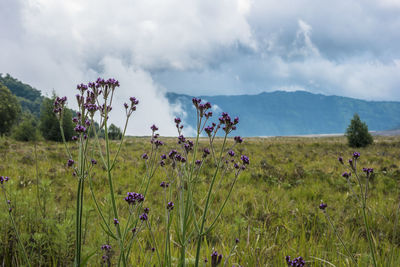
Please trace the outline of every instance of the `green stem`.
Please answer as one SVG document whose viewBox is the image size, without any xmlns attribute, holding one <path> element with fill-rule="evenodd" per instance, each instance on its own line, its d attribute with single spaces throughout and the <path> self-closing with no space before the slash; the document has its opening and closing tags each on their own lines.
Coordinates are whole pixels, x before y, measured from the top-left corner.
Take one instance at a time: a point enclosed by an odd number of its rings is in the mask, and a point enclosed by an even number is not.
<svg viewBox="0 0 400 267">
<path fill-rule="evenodd" d="M 118 220 L 119 221 L 117 208 L 116 205 L 114 193 L 113 184 L 111 173 L 110 157 L 109 142 L 107 124 L 107 101 L 105 104 L 105 120 L 104 124 L 105 128 L 106 153 L 107 172 L 109 185 L 111 199 L 114 216 L 114 218 Z M 123 266 L 126 266 L 126 259 L 124 253 L 124 248 L 121 236 L 121 232 L 119 224 L 116 224 L 118 238 L 121 252 L 120 251 L 121 255 Z"/>
<path fill-rule="evenodd" d="M 151 229 L 150 223 L 147 220 L 146 222 L 149 229 L 149 231 L 153 241 L 155 250 L 158 258 L 159 266 L 162 266 L 160 257 L 158 249 L 154 235 Z"/>
<path fill-rule="evenodd" d="M 92 182 L 91 177 L 89 177 L 89 188 L 91 192 L 92 198 L 95 204 L 96 208 L 97 211 L 101 218 L 107 229 L 107 231 L 106 231 L 113 239 L 117 239 L 110 228 L 109 225 L 104 217 L 104 216 L 99 206 L 96 198 L 94 194 Z"/>
<path fill-rule="evenodd" d="M 205 233 L 206 234 L 212 230 L 214 226 L 221 214 L 226 204 L 229 199 L 232 192 L 235 184 L 238 178 L 239 172 L 235 175 L 235 178 L 231 186 L 227 196 L 217 215 L 212 223 L 208 229 Z"/>
<path fill-rule="evenodd" d="M 376 262 L 374 245 L 373 244 L 370 229 L 365 210 L 366 208 L 366 204 L 367 194 L 366 196 L 368 186 L 366 184 L 365 191 L 365 195 L 364 193 L 362 184 L 357 172 L 357 162 L 355 159 L 354 164 L 354 172 L 360 188 L 360 192 L 362 203 L 362 210 L 365 228 L 366 228 L 368 243 L 369 243 L 370 251 L 372 258 L 374 267 L 377 267 L 377 262 Z M 365 182 L 368 183 L 368 180 Z"/>
<path fill-rule="evenodd" d="M 127 117 L 126 120 L 123 132 L 119 146 L 111 165 L 111 171 L 114 168 L 116 161 L 121 149 L 122 143 L 123 143 L 126 132 L 127 127 L 129 119 L 129 117 Z"/>
<path fill-rule="evenodd" d="M 23 245 L 19 235 L 18 231 L 16 227 L 16 224 L 12 215 L 12 211 L 9 211 L 9 216 L 17 238 L 17 241 L 22 251 L 23 256 L 26 263 L 29 267 L 31 266 L 29 259 L 28 259 L 26 251 L 24 245 Z M 7 196 L 4 188 L 2 184 L 2 187 L 6 203 L 10 210 L 12 208 L 10 204 L 7 201 Z"/>
<path fill-rule="evenodd" d="M 36 190 L 37 198 L 39 209 L 42 214 L 43 217 L 45 217 L 45 213 L 43 209 L 42 211 L 42 208 L 40 196 L 40 188 L 39 173 L 38 166 L 37 149 L 37 144 L 35 140 L 34 147 L 35 164 L 36 176 Z"/>
<path fill-rule="evenodd" d="M 201 224 L 200 231 L 198 239 L 197 249 L 196 253 L 195 266 L 198 267 L 200 256 L 200 250 L 203 233 L 204 226 L 205 224 L 208 207 L 213 187 L 214 184 L 217 176 L 218 171 L 219 171 L 222 159 L 222 154 L 224 150 L 226 142 L 227 137 L 227 133 L 225 135 L 222 147 L 220 153 L 218 163 L 211 182 L 208 192 L 205 207 L 203 212 Z"/>
<path fill-rule="evenodd" d="M 333 230 L 335 234 L 338 238 L 344 248 L 355 264 L 356 267 L 357 265 L 357 263 L 353 255 L 348 249 L 341 238 L 336 229 L 336 228 L 332 222 L 327 212 L 325 210 L 324 213 Z"/>
<path fill-rule="evenodd" d="M 364 223 L 366 228 L 368 241 L 369 242 L 370 250 L 372 257 L 374 267 L 377 267 L 377 264 L 375 256 L 375 251 L 369 227 L 365 210 L 365 204 L 364 202 L 362 210 L 363 212 Z"/>
</svg>

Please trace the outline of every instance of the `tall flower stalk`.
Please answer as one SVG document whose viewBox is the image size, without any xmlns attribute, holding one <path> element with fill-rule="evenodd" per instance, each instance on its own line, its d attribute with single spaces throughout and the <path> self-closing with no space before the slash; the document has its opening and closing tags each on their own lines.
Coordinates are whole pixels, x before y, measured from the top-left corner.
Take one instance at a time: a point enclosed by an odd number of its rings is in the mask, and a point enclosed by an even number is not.
<svg viewBox="0 0 400 267">
<path fill-rule="evenodd" d="M 243 155 L 237 159 L 233 150 L 235 146 L 244 140 L 240 137 L 235 137 L 233 145 L 229 146 L 228 135 L 236 129 L 239 119 L 237 118 L 232 119 L 227 113 L 223 113 L 217 122 L 206 126 L 212 117 L 211 106 L 209 102 L 204 103 L 196 97 L 192 101 L 196 109 L 197 123 L 195 141 L 190 140 L 183 135 L 183 126 L 180 118 L 175 118 L 175 122 L 178 133 L 177 143 L 178 147 L 161 156 L 161 161 L 146 154 L 142 156 L 146 161 L 147 173 L 152 173 L 155 165 L 163 167 L 167 179 L 160 184 L 164 192 L 164 204 L 167 208 L 165 217 L 166 231 L 163 260 L 162 266 L 171 266 L 171 260 L 170 229 L 173 219 L 176 219 L 175 235 L 180 248 L 178 266 L 187 266 L 187 246 L 191 240 L 196 240 L 196 251 L 195 266 L 199 265 L 201 246 L 205 235 L 213 229 L 225 206 L 229 199 L 239 175 L 249 163 L 248 157 Z M 205 199 L 198 194 L 196 189 L 202 178 L 202 168 L 206 160 L 210 160 L 214 167 L 213 174 L 209 183 Z M 214 198 L 220 188 L 221 183 L 227 174 L 233 173 L 234 178 L 230 183 L 228 191 L 221 204 L 214 203 Z M 201 147 L 200 142 L 200 137 L 205 134 L 207 134 L 209 147 Z M 223 140 L 219 147 L 214 141 L 220 129 L 222 132 Z M 211 205 L 216 212 L 214 216 L 209 222 L 209 226 L 207 227 Z M 171 212 L 175 206 L 174 213 Z"/>
<path fill-rule="evenodd" d="M 75 255 L 74 266 L 81 266 L 82 236 L 82 215 L 84 203 L 84 197 L 85 181 L 89 179 L 89 187 L 98 213 L 102 220 L 101 225 L 106 234 L 118 241 L 120 252 L 120 260 L 123 266 L 127 266 L 126 261 L 124 245 L 124 240 L 120 225 L 113 184 L 112 170 L 114 167 L 123 142 L 129 118 L 135 109 L 138 102 L 135 97 L 130 98 L 130 105 L 124 104 L 126 112 L 126 121 L 123 134 L 115 157 L 112 159 L 110 155 L 110 144 L 108 132 L 108 124 L 109 114 L 112 109 L 112 102 L 115 90 L 119 85 L 118 81 L 111 78 L 107 80 L 99 78 L 94 82 L 86 84 L 81 84 L 77 86 L 79 92 L 76 96 L 79 110 L 74 118 L 76 136 L 71 137 L 73 141 L 77 141 L 79 148 L 77 157 L 77 161 L 75 161 L 65 139 L 63 129 L 63 113 L 66 102 L 66 97 L 57 97 L 54 103 L 54 111 L 58 118 L 60 123 L 60 128 L 65 147 L 69 158 L 67 162 L 68 167 L 73 168 L 73 175 L 77 177 L 76 215 L 75 232 Z M 93 189 L 92 180 L 92 170 L 97 161 L 89 156 L 89 132 L 94 132 L 99 154 L 107 172 L 107 178 L 112 209 L 114 229 L 111 227 L 111 223 L 106 220 L 99 206 Z M 99 130 L 104 128 L 105 138 L 105 150 L 103 153 L 97 131 L 94 126 L 96 122 L 94 120 L 96 112 L 99 112 L 100 119 Z"/>
<path fill-rule="evenodd" d="M 358 201 L 362 212 L 364 225 L 366 233 L 373 265 L 375 267 L 377 267 L 376 253 L 375 246 L 373 242 L 370 226 L 366 212 L 367 208 L 367 204 L 369 185 L 370 179 L 373 175 L 373 168 L 364 168 L 361 170 L 365 173 L 364 177 L 360 176 L 358 171 L 357 164 L 360 157 L 360 152 L 354 152 L 351 159 L 348 160 L 348 166 L 347 164 L 348 171 L 342 173 L 342 177 L 344 177 L 347 181 L 349 188 L 354 195 Z M 353 261 L 356 265 L 356 261 L 354 257 L 346 246 L 336 230 L 325 209 L 326 209 L 327 205 L 321 202 L 320 207 L 326 216 L 335 233 L 338 237 L 342 245 Z M 355 181 L 358 187 L 358 191 L 353 189 L 352 182 L 353 184 L 352 177 L 355 177 Z M 342 157 L 339 157 L 338 160 L 340 164 L 345 165 Z"/>
</svg>

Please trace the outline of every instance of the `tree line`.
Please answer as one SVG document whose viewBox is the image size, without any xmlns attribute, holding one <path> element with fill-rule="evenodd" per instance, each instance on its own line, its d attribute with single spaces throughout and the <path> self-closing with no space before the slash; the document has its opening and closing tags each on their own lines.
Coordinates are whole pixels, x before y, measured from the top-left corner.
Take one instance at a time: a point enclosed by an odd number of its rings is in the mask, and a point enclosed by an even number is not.
<svg viewBox="0 0 400 267">
<path fill-rule="evenodd" d="M 41 95 L 40 91 L 14 78 L 10 74 L 2 75 L 0 72 L 0 136 L 9 136 L 18 141 L 34 141 L 43 139 L 46 140 L 61 142 L 62 140 L 59 123 L 53 111 L 53 104 L 56 97 L 55 92 L 51 98 L 47 97 Z M 71 109 L 66 109 L 63 115 L 63 128 L 66 140 L 71 140 L 75 134 L 72 119 L 77 113 Z M 121 129 L 111 123 L 110 128 L 111 131 L 109 135 L 110 139 L 120 139 L 122 135 Z M 99 131 L 99 137 L 104 137 L 104 132 Z"/>
</svg>

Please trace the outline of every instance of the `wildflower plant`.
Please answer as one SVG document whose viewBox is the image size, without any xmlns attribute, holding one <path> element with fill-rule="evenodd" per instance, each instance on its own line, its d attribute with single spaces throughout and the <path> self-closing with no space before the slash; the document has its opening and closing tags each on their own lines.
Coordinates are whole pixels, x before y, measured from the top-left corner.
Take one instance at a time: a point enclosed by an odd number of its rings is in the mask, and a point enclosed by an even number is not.
<svg viewBox="0 0 400 267">
<path fill-rule="evenodd" d="M 213 230 L 233 190 L 235 184 L 240 174 L 250 162 L 246 155 L 237 156 L 233 149 L 244 140 L 240 136 L 235 136 L 233 144 L 228 145 L 228 137 L 236 128 L 239 121 L 237 117 L 233 119 L 225 112 L 219 117 L 217 122 L 211 122 L 212 115 L 210 103 L 194 97 L 192 101 L 196 111 L 197 123 L 196 134 L 194 141 L 184 136 L 182 120 L 178 117 L 174 120 L 178 134 L 177 147 L 158 157 L 157 150 L 163 143 L 158 140 L 157 127 L 152 125 L 151 152 L 141 155 L 146 164 L 147 182 L 145 193 L 155 170 L 159 167 L 164 171 L 166 179 L 159 184 L 164 195 L 166 234 L 161 266 L 172 266 L 170 233 L 173 218 L 175 218 L 175 235 L 180 248 L 178 266 L 186 266 L 187 248 L 190 242 L 196 241 L 196 253 L 194 265 L 199 266 L 201 250 L 201 245 L 206 235 Z M 205 196 L 198 193 L 198 186 L 208 177 L 202 177 L 202 169 L 208 159 L 214 168 L 208 184 L 208 189 Z M 216 194 L 220 191 L 221 182 L 226 180 L 229 175 L 233 176 L 231 180 L 226 194 L 222 202 L 214 202 Z M 201 135 L 207 135 L 207 146 L 203 147 L 199 142 Z M 222 146 L 215 142 L 218 132 L 222 132 Z M 212 218 L 208 215 L 211 208 L 215 211 Z M 158 246 L 154 243 L 156 251 Z"/>
<path fill-rule="evenodd" d="M 358 168 L 358 163 L 360 156 L 361 156 L 359 152 L 354 152 L 351 158 L 345 163 L 342 157 L 338 158 L 339 163 L 348 169 L 342 173 L 342 177 L 347 181 L 348 186 L 350 190 L 356 198 L 358 202 L 363 216 L 363 220 L 366 233 L 368 241 L 370 253 L 372 260 L 373 266 L 377 267 L 376 252 L 375 246 L 374 244 L 367 215 L 367 205 L 369 185 L 370 179 L 374 176 L 373 168 L 363 168 L 364 175 L 360 175 Z M 337 231 L 329 216 L 327 212 L 327 203 L 321 203 L 318 207 L 322 210 L 334 231 L 348 255 L 351 258 L 355 265 L 357 265 L 357 262 L 354 256 L 347 247 Z"/>
<path fill-rule="evenodd" d="M 126 261 L 125 240 L 127 229 L 127 225 L 123 231 L 120 221 L 117 208 L 113 184 L 112 170 L 115 166 L 117 158 L 121 148 L 129 119 L 135 110 L 139 102 L 136 98 L 130 97 L 130 104 L 125 103 L 124 106 L 126 113 L 126 120 L 122 138 L 114 157 L 111 159 L 109 136 L 108 137 L 109 119 L 109 115 L 112 110 L 112 101 L 116 90 L 119 86 L 119 82 L 112 78 L 105 80 L 99 77 L 95 82 L 91 82 L 87 84 L 79 84 L 77 87 L 78 93 L 76 97 L 78 108 L 77 116 L 72 119 L 75 124 L 75 129 L 76 135 L 72 137 L 72 141 L 78 142 L 79 149 L 77 157 L 72 154 L 65 139 L 62 126 L 63 114 L 66 105 L 67 97 L 57 97 L 54 103 L 54 112 L 59 120 L 61 133 L 68 156 L 66 165 L 73 170 L 73 174 L 77 179 L 76 213 L 75 234 L 75 255 L 74 266 L 80 266 L 82 262 L 82 214 L 83 208 L 85 181 L 89 180 L 89 188 L 98 213 L 102 220 L 101 227 L 108 236 L 116 240 L 119 246 L 120 253 L 118 263 L 126 267 Z M 97 152 L 107 173 L 108 186 L 112 209 L 113 217 L 112 222 L 106 220 L 96 198 L 92 183 L 93 169 L 97 163 L 97 160 L 92 158 L 93 152 L 89 148 L 89 133 L 92 131 L 95 137 L 94 144 L 97 144 Z M 105 145 L 103 149 L 94 126 L 96 114 L 100 118 L 99 125 L 99 130 L 104 129 L 105 141 Z"/>
</svg>

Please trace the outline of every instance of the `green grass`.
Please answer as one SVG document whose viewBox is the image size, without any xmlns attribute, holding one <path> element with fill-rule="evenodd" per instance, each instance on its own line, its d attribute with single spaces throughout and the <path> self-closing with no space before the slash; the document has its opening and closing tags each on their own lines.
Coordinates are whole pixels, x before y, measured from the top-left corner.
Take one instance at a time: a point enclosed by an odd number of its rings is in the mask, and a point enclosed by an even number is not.
<svg viewBox="0 0 400 267">
<path fill-rule="evenodd" d="M 250 165 L 240 177 L 215 229 L 205 237 L 201 252 L 201 259 L 210 258 L 213 248 L 224 255 L 223 262 L 235 244 L 235 237 L 240 240 L 227 265 L 258 266 L 285 266 L 284 257 L 289 254 L 293 257 L 302 256 L 306 259 L 308 266 L 331 266 L 323 260 L 337 266 L 350 266 L 351 262 L 318 206 L 322 200 L 329 205 L 327 210 L 347 246 L 354 254 L 361 266 L 371 265 L 368 243 L 361 212 L 354 197 L 349 190 L 345 179 L 341 177 L 344 167 L 336 160 L 341 155 L 346 161 L 355 149 L 348 148 L 344 137 L 324 138 L 248 138 L 236 151 L 250 156 Z M 11 196 L 13 212 L 19 232 L 33 266 L 71 266 L 74 258 L 74 226 L 76 186 L 77 180 L 66 166 L 67 157 L 62 144 L 42 142 L 37 146 L 42 209 L 38 206 L 34 150 L 33 143 L 22 143 L 2 138 L 0 142 L 0 175 L 11 177 L 6 187 Z M 400 231 L 393 237 L 395 214 L 399 204 L 400 156 L 400 137 L 378 137 L 373 145 L 356 151 L 361 152 L 360 167 L 374 167 L 375 175 L 371 182 L 368 202 L 370 223 L 378 255 L 379 266 L 386 266 L 393 247 L 393 261 L 391 266 L 400 266 Z M 113 171 L 114 183 L 121 224 L 128 218 L 128 207 L 124 200 L 126 192 L 138 191 L 146 167 L 139 156 L 150 147 L 149 138 L 128 138 L 122 148 L 118 163 Z M 101 244 L 110 243 L 114 250 L 119 246 L 110 241 L 99 225 L 100 219 L 95 210 L 87 185 L 85 191 L 85 206 L 83 214 L 83 256 L 95 253 L 88 261 L 89 266 L 99 266 L 101 262 Z M 150 208 L 149 220 L 152 225 L 158 247 L 162 249 L 165 235 L 163 192 L 159 185 L 166 178 L 160 169 L 151 182 L 148 196 L 144 206 Z M 7 212 L 6 204 L 2 195 L 0 205 L 0 263 L 15 266 L 24 264 Z M 151 252 L 152 245 L 149 230 L 143 230 L 134 244 L 130 256 L 131 266 L 141 266 L 150 262 L 157 266 L 157 256 Z M 95 167 L 94 188 L 104 213 L 111 222 L 113 217 L 107 190 L 106 173 L 99 164 Z M 216 215 L 217 208 L 226 193 L 233 174 L 225 177 L 216 189 L 216 196 L 210 210 L 210 218 Z M 197 194 L 204 198 L 212 173 L 205 167 L 196 190 L 205 194 Z M 196 244 L 194 239 L 187 247 L 187 262 L 194 261 Z M 172 224 L 172 257 L 178 262 L 179 248 L 176 242 Z M 176 139 L 162 138 L 168 145 L 161 150 L 166 152 L 175 147 Z M 78 147 L 70 143 L 75 153 Z M 208 143 L 202 140 L 202 147 Z M 113 152 L 117 144 L 113 142 Z M 111 260 L 116 263 L 116 256 Z"/>
</svg>

